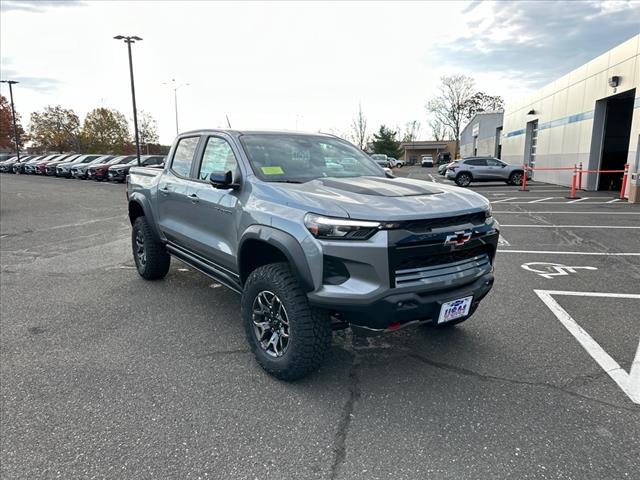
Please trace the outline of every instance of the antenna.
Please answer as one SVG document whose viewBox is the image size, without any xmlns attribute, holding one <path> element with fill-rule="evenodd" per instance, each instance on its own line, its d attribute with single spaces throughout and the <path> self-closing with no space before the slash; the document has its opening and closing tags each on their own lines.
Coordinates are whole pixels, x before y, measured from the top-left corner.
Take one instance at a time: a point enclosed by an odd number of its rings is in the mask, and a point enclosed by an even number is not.
<svg viewBox="0 0 640 480">
<path fill-rule="evenodd" d="M 228 128 L 230 129 L 232 128 L 230 122 L 228 115 L 225 115 L 227 122 Z"/>
</svg>

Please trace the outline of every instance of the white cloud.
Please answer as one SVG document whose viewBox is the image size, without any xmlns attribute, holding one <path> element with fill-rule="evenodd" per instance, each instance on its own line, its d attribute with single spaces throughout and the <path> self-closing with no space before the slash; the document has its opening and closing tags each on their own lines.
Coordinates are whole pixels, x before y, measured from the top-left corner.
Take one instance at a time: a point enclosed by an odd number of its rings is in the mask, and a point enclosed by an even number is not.
<svg viewBox="0 0 640 480">
<path fill-rule="evenodd" d="M 81 116 L 96 106 L 116 107 L 130 117 L 131 107 L 126 46 L 111 39 L 115 34 L 137 35 L 145 39 L 132 47 L 139 108 L 151 113 L 158 121 L 162 142 L 169 143 L 175 134 L 172 92 L 162 83 L 173 79 L 191 84 L 179 90 L 180 130 L 226 126 L 226 114 L 235 128 L 295 129 L 347 131 L 360 101 L 372 129 L 383 123 L 394 127 L 415 119 L 426 125 L 424 104 L 434 92 L 440 75 L 460 70 L 474 75 L 483 90 L 508 97 L 528 87 L 501 84 L 502 73 L 494 57 L 508 41 L 524 37 L 518 24 L 505 21 L 504 30 L 488 31 L 495 13 L 493 4 L 445 2 L 285 2 L 281 3 L 157 2 L 88 2 L 77 9 L 65 2 L 65 8 L 16 8 L 4 0 L 0 23 L 2 50 L 2 74 L 28 79 L 15 90 L 16 103 L 23 116 L 46 105 L 58 103 L 75 109 Z M 493 60 L 484 65 L 467 61 L 473 51 L 494 52 Z M 445 44 L 465 37 L 475 28 L 486 33 L 474 43 Z M 451 46 L 460 46 L 468 52 L 459 53 Z"/>
</svg>

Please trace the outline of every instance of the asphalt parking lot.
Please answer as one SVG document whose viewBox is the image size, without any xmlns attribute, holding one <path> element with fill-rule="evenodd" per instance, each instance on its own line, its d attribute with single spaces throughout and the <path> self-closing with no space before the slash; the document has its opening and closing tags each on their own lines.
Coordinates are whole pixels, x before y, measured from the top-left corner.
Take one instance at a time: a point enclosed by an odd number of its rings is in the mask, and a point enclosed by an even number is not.
<svg viewBox="0 0 640 480">
<path fill-rule="evenodd" d="M 527 193 L 500 183 L 471 186 L 490 199 L 502 228 L 495 287 L 470 321 L 450 330 L 419 327 L 372 339 L 354 339 L 347 333 L 336 334 L 328 361 L 318 373 L 292 385 L 276 381 L 258 367 L 247 348 L 239 316 L 239 297 L 175 260 L 165 281 L 145 282 L 137 276 L 131 257 L 124 185 L 28 176 L 2 175 L 0 182 L 0 281 L 1 478 L 19 478 L 458 479 L 502 478 L 595 479 L 637 478 L 640 448 L 640 206 L 616 201 L 613 193 L 582 192 L 580 201 L 566 200 L 567 189 L 533 183 Z M 442 181 L 433 169 L 401 168 L 399 175 Z"/>
</svg>

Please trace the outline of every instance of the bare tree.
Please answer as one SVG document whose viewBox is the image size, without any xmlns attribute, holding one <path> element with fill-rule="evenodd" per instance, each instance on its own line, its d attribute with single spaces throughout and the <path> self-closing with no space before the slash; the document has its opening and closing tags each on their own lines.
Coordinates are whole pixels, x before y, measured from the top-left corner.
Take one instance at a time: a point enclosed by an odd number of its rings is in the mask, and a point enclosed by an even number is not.
<svg viewBox="0 0 640 480">
<path fill-rule="evenodd" d="M 351 130 L 351 134 L 353 138 L 354 142 L 361 150 L 365 149 L 368 140 L 367 125 L 367 121 L 362 111 L 360 102 L 358 110 L 356 117 L 352 121 Z"/>
<path fill-rule="evenodd" d="M 464 75 L 441 76 L 441 84 L 439 88 L 440 94 L 427 103 L 427 109 L 438 123 L 449 129 L 456 141 L 455 156 L 458 157 L 461 126 L 466 119 L 466 108 L 470 99 L 474 94 L 474 82 L 472 78 Z"/>
<path fill-rule="evenodd" d="M 439 141 L 450 140 L 451 138 L 450 131 L 449 133 L 448 128 L 435 118 L 431 118 L 428 123 L 432 135 L 435 141 Z"/>
<path fill-rule="evenodd" d="M 402 133 L 401 138 L 403 142 L 409 142 L 416 141 L 420 134 L 421 126 L 419 121 L 414 120 L 406 123 L 404 128 L 404 132 Z"/>
</svg>

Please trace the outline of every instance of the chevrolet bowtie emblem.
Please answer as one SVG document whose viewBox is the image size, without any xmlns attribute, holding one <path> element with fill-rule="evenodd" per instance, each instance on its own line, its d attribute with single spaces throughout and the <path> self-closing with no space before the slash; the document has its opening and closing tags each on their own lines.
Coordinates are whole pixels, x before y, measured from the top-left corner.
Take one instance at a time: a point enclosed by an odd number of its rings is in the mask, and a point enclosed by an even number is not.
<svg viewBox="0 0 640 480">
<path fill-rule="evenodd" d="M 463 245 L 469 241 L 470 241 L 472 236 L 472 232 L 468 231 L 461 231 L 447 236 L 444 243 L 446 245 L 452 245 L 459 246 Z"/>
</svg>

